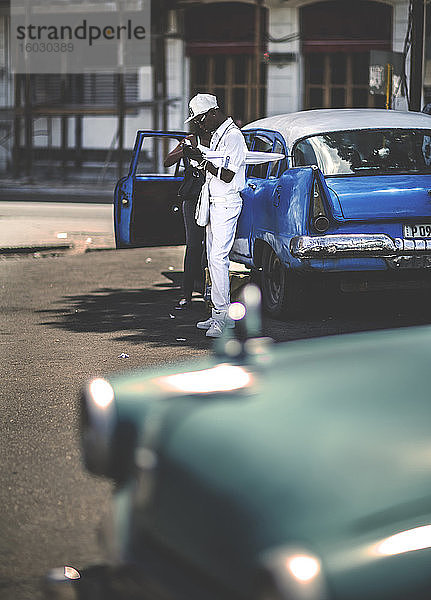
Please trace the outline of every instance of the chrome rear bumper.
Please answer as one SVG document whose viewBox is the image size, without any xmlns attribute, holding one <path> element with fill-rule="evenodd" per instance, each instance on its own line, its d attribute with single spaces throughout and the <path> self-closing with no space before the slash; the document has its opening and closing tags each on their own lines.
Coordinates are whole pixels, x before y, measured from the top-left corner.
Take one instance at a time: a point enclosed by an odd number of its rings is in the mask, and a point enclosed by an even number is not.
<svg viewBox="0 0 431 600">
<path fill-rule="evenodd" d="M 403 255 L 420 255 L 425 252 L 431 254 L 431 240 L 393 238 L 385 234 L 332 234 L 323 236 L 299 236 L 292 238 L 290 244 L 291 254 L 297 258 L 330 258 L 357 255 L 364 256 L 395 257 Z"/>
</svg>

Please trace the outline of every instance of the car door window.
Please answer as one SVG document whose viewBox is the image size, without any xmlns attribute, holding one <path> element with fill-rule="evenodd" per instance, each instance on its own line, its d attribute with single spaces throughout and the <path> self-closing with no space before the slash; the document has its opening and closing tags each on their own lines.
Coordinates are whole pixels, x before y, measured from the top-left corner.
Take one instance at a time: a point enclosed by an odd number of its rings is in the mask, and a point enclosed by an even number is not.
<svg viewBox="0 0 431 600">
<path fill-rule="evenodd" d="M 275 178 L 280 177 L 282 173 L 286 170 L 287 167 L 285 158 L 279 161 L 275 161 L 270 163 L 270 167 L 269 178 Z M 274 143 L 273 152 L 278 153 L 285 154 L 285 151 L 283 145 L 280 140 L 276 139 Z"/>
<path fill-rule="evenodd" d="M 257 134 L 254 138 L 253 151 L 262 152 L 272 152 L 273 144 L 273 140 L 266 136 L 262 134 Z M 248 172 L 248 177 L 259 178 L 265 179 L 267 177 L 268 167 L 268 163 L 261 164 L 257 164 L 251 166 Z"/>
<path fill-rule="evenodd" d="M 243 133 L 248 150 L 251 150 L 254 138 L 252 133 L 243 132 Z"/>
<path fill-rule="evenodd" d="M 163 163 L 166 156 L 176 147 L 179 142 L 177 138 L 163 137 L 144 137 L 138 159 L 136 175 L 160 175 L 176 177 L 182 177 L 184 174 L 184 164 L 183 159 L 169 167 L 164 167 Z"/>
</svg>

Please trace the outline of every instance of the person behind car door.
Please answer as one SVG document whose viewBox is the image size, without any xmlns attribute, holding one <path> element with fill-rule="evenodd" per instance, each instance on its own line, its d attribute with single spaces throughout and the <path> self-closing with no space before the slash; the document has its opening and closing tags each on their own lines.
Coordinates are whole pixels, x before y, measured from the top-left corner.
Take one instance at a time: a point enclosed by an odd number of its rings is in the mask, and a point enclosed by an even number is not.
<svg viewBox="0 0 431 600">
<path fill-rule="evenodd" d="M 193 157 L 206 172 L 206 181 L 209 193 L 209 221 L 206 227 L 206 244 L 208 264 L 212 284 L 211 291 L 211 299 L 213 307 L 210 319 L 196 323 L 197 327 L 206 331 L 208 337 L 220 337 L 225 327 L 234 325 L 228 316 L 230 301 L 229 268 L 229 254 L 234 242 L 238 218 L 242 207 L 240 192 L 245 186 L 245 163 L 247 148 L 243 134 L 231 118 L 225 116 L 218 105 L 217 98 L 210 94 L 197 94 L 189 103 L 190 115 L 186 122 L 193 121 L 211 133 L 210 149 L 220 152 L 222 157 L 209 161 L 205 160 L 200 149 L 194 150 Z"/>
<path fill-rule="evenodd" d="M 186 246 L 184 258 L 184 268 L 182 289 L 183 295 L 175 305 L 174 310 L 183 310 L 191 308 L 192 295 L 195 288 L 203 291 L 204 282 L 203 267 L 203 252 L 204 228 L 197 225 L 195 218 L 196 205 L 205 176 L 204 172 L 196 167 L 196 161 L 190 161 L 194 164 L 188 165 L 185 170 L 184 179 L 177 193 L 182 200 L 182 210 L 184 221 L 186 241 Z M 184 155 L 185 146 L 189 143 L 191 147 L 197 147 L 198 142 L 205 146 L 209 146 L 210 135 L 199 126 L 195 126 L 193 133 L 182 140 L 166 157 L 163 166 L 168 167 L 178 162 Z"/>
</svg>

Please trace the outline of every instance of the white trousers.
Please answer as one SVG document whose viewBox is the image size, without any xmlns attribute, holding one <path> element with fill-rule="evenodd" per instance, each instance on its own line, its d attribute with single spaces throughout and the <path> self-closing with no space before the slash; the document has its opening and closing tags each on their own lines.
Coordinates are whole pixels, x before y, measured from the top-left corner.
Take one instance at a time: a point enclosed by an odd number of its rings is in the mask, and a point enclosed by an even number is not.
<svg viewBox="0 0 431 600">
<path fill-rule="evenodd" d="M 230 300 L 229 267 L 229 254 L 234 242 L 238 218 L 240 214 L 242 206 L 242 200 L 240 194 L 231 194 L 223 201 L 219 199 L 215 201 L 210 201 L 210 209 L 209 222 L 206 228 L 206 245 L 208 261 L 208 265 L 212 283 L 211 292 L 211 299 L 215 309 L 218 311 L 224 311 L 229 308 Z"/>
</svg>

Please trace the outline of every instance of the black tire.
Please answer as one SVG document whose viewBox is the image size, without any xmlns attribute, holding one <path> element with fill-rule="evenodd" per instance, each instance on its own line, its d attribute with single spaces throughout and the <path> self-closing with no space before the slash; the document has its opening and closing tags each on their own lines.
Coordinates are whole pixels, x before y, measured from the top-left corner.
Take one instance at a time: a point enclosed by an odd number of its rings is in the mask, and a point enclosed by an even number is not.
<svg viewBox="0 0 431 600">
<path fill-rule="evenodd" d="M 262 273 L 261 269 L 252 268 L 250 274 L 250 283 L 254 283 L 255 284 L 259 287 L 261 288 L 262 280 Z"/>
<path fill-rule="evenodd" d="M 261 281 L 263 307 L 270 316 L 277 318 L 298 316 L 304 307 L 305 292 L 303 279 L 299 275 L 288 270 L 282 263 L 271 247 L 265 245 L 262 258 L 262 283 Z"/>
</svg>

